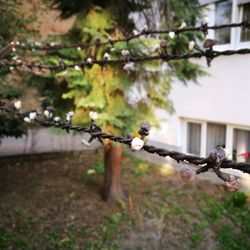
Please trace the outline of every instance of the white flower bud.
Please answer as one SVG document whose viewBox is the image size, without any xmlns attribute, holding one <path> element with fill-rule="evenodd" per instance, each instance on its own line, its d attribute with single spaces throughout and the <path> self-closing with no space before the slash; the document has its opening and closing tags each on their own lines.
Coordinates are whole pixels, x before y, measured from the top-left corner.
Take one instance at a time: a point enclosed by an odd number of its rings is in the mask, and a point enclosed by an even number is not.
<svg viewBox="0 0 250 250">
<path fill-rule="evenodd" d="M 89 114 L 90 119 L 95 120 L 98 118 L 98 113 L 93 111 L 90 111 Z"/>
<path fill-rule="evenodd" d="M 24 120 L 26 123 L 30 123 L 31 122 L 30 118 L 26 117 L 25 116 Z"/>
<path fill-rule="evenodd" d="M 133 35 L 138 35 L 139 33 L 135 28 L 133 31 Z"/>
<path fill-rule="evenodd" d="M 14 69 L 13 65 L 12 67 L 11 65 L 9 68 L 10 71 L 13 71 Z"/>
<path fill-rule="evenodd" d="M 54 47 L 52 46 L 55 46 L 55 44 L 56 43 L 52 42 L 51 41 L 50 46 Z"/>
<path fill-rule="evenodd" d="M 183 29 L 187 27 L 187 24 L 183 21 L 180 26 L 179 29 Z"/>
<path fill-rule="evenodd" d="M 103 57 L 105 60 L 110 60 L 110 55 L 106 52 Z"/>
<path fill-rule="evenodd" d="M 67 71 L 66 69 L 65 72 L 64 70 L 62 74 L 64 75 L 62 76 L 66 76 L 68 72 Z"/>
<path fill-rule="evenodd" d="M 126 63 L 123 68 L 125 71 L 134 71 L 135 69 L 135 64 L 132 62 L 128 62 L 130 63 Z"/>
<path fill-rule="evenodd" d="M 18 110 L 20 109 L 22 104 L 21 105 L 21 101 L 17 101 L 14 103 L 14 107 Z"/>
<path fill-rule="evenodd" d="M 76 50 L 81 51 L 81 47 L 80 46 L 76 48 L 78 49 Z"/>
<path fill-rule="evenodd" d="M 37 113 L 36 112 L 33 112 L 29 113 L 29 118 L 30 120 L 34 120 L 37 116 Z"/>
<path fill-rule="evenodd" d="M 188 47 L 189 51 L 193 51 L 195 44 L 195 42 L 194 41 L 190 41 Z"/>
<path fill-rule="evenodd" d="M 114 52 L 116 50 L 115 47 L 113 47 L 109 50 L 112 52 Z"/>
<path fill-rule="evenodd" d="M 12 52 L 16 52 L 16 48 L 14 46 L 12 49 Z"/>
<path fill-rule="evenodd" d="M 18 41 L 16 41 L 16 45 L 20 45 L 20 42 Z"/>
<path fill-rule="evenodd" d="M 203 24 L 208 24 L 209 23 L 209 19 L 206 15 L 203 19 Z"/>
<path fill-rule="evenodd" d="M 160 47 L 160 46 L 158 43 L 156 46 L 155 44 L 154 51 L 158 52 L 156 51 L 159 51 Z"/>
<path fill-rule="evenodd" d="M 19 58 L 17 61 L 16 59 L 17 64 L 22 64 L 22 62 Z"/>
<path fill-rule="evenodd" d="M 123 49 L 121 52 L 122 56 L 129 56 L 130 53 L 129 50 Z"/>
<path fill-rule="evenodd" d="M 92 64 L 93 63 L 93 59 L 91 58 L 87 58 L 87 63 Z"/>
<path fill-rule="evenodd" d="M 41 43 L 39 42 L 35 42 L 36 47 L 37 46 L 41 46 Z"/>
<path fill-rule="evenodd" d="M 50 117 L 50 112 L 47 110 L 44 111 L 44 116 L 48 118 Z"/>
<path fill-rule="evenodd" d="M 97 173 L 96 172 L 95 169 L 89 169 L 87 172 L 88 175 L 92 175 Z"/>
<path fill-rule="evenodd" d="M 90 143 L 83 139 L 82 138 L 81 143 L 88 147 L 90 146 Z"/>
<path fill-rule="evenodd" d="M 144 145 L 144 141 L 137 137 L 133 138 L 133 139 L 131 143 L 131 149 L 135 151 L 137 151 L 141 150 Z"/>
<path fill-rule="evenodd" d="M 171 39 L 173 39 L 175 36 L 175 32 L 171 31 L 172 32 L 168 32 L 170 33 L 168 34 Z"/>
<path fill-rule="evenodd" d="M 66 121 L 71 121 L 74 115 L 74 113 L 75 112 L 71 111 L 67 113 L 66 116 Z"/>
<path fill-rule="evenodd" d="M 54 117 L 53 121 L 56 122 L 60 122 L 61 120 L 61 118 L 57 116 L 55 117 Z"/>
<path fill-rule="evenodd" d="M 143 31 L 147 31 L 148 30 L 148 26 L 146 25 L 144 25 L 143 30 Z"/>
<path fill-rule="evenodd" d="M 75 65 L 74 68 L 76 71 L 80 71 L 82 69 L 77 65 Z"/>
</svg>

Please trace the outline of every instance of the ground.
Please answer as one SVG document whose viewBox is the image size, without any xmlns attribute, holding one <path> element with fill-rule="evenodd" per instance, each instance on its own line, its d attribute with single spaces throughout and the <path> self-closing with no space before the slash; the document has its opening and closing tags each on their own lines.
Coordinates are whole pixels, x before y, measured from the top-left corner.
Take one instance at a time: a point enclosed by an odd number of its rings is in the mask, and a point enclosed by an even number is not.
<svg viewBox="0 0 250 250">
<path fill-rule="evenodd" d="M 244 193 L 226 193 L 222 186 L 199 180 L 186 184 L 181 181 L 177 173 L 168 168 L 145 162 L 136 158 L 129 152 L 124 153 L 123 170 L 123 186 L 129 194 L 128 200 L 120 203 L 105 203 L 101 197 L 103 165 L 101 151 L 86 151 L 82 153 L 48 154 L 20 157 L 0 158 L 0 249 L 52 249 L 108 249 L 148 249 L 250 249 L 250 202 Z"/>
</svg>

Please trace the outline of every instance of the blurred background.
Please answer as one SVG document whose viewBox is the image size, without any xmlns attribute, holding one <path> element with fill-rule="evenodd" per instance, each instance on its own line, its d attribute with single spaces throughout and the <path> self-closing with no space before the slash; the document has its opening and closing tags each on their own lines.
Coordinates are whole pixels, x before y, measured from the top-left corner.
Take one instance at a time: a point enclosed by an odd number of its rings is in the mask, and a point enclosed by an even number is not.
<svg viewBox="0 0 250 250">
<path fill-rule="evenodd" d="M 249 193 L 249 178 L 243 177 L 241 191 L 229 194 L 224 191 L 221 181 L 212 173 L 207 173 L 191 184 L 181 183 L 176 172 L 183 164 L 142 152 L 134 153 L 123 147 L 121 170 L 122 180 L 127 199 L 118 203 L 105 203 L 101 198 L 105 162 L 102 155 L 102 145 L 96 140 L 88 147 L 80 142 L 89 139 L 89 135 L 69 133 L 53 128 L 42 128 L 34 124 L 28 125 L 18 118 L 1 113 L 0 118 L 0 234 L 0 249 L 197 249 L 249 249 L 250 218 Z M 97 111 L 99 115 L 97 122 L 106 133 L 137 135 L 141 121 L 148 121 L 153 125 L 146 143 L 159 147 L 205 157 L 218 145 L 222 145 L 228 149 L 230 159 L 240 162 L 250 162 L 250 118 L 248 114 L 250 103 L 249 95 L 250 91 L 250 55 L 234 55 L 215 58 L 208 68 L 205 59 L 143 62 L 136 64 L 99 67 L 95 65 L 81 70 L 69 69 L 62 72 L 54 72 L 24 69 L 0 68 L 0 99 L 6 101 L 21 100 L 24 109 L 42 111 L 52 105 L 63 120 L 67 112 L 74 110 L 73 124 L 89 126 L 88 112 L 92 110 Z M 97 46 L 82 48 L 81 43 L 123 38 L 144 30 L 161 30 L 180 27 L 183 22 L 189 27 L 199 26 L 206 17 L 209 26 L 245 21 L 250 22 L 250 0 L 204 0 L 200 1 L 192 0 L 110 0 L 106 1 L 90 0 L 26 0 L 0 1 L 0 49 L 13 41 L 35 48 L 28 51 L 17 49 L 3 59 L 8 61 L 39 62 L 56 66 L 62 58 L 65 63 L 80 62 L 90 58 L 102 58 L 106 52 L 113 58 L 119 58 L 123 49 L 128 49 L 132 55 L 154 55 L 157 50 L 174 54 L 188 53 L 188 43 L 192 40 L 202 47 L 204 35 L 200 33 L 186 33 L 173 37 L 166 34 L 144 37 L 126 43 L 110 44 L 104 47 Z M 207 37 L 218 41 L 213 50 L 233 50 L 250 47 L 250 30 L 238 28 L 209 30 Z M 51 46 L 58 44 L 79 44 L 80 48 L 43 51 L 36 50 L 35 46 L 40 44 Z M 118 145 L 112 144 L 114 155 L 118 155 Z M 162 41 L 167 44 L 164 48 L 160 45 Z"/>
</svg>

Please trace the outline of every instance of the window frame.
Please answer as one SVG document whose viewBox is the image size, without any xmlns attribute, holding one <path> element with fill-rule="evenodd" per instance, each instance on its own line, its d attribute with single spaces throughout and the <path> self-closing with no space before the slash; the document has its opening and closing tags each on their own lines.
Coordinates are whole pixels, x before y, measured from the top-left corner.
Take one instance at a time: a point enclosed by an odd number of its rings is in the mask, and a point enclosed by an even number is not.
<svg viewBox="0 0 250 250">
<path fill-rule="evenodd" d="M 239 49 L 243 48 L 250 47 L 250 41 L 241 42 L 240 40 L 241 36 L 241 28 L 232 28 L 230 34 L 230 43 L 217 45 L 214 46 L 214 50 L 219 51 L 228 50 Z M 234 23 L 241 22 L 243 17 L 243 5 L 249 3 L 250 3 L 250 0 L 232 0 L 232 7 L 231 22 Z M 203 16 L 208 16 L 209 20 L 210 20 L 208 24 L 210 26 L 216 25 L 215 24 L 215 6 L 216 2 L 218 2 L 221 0 L 200 0 L 200 4 L 204 7 L 203 14 Z M 214 30 L 208 30 L 208 37 L 213 39 L 215 38 L 215 34 Z"/>
<path fill-rule="evenodd" d="M 250 40 L 248 41 L 241 41 L 241 34 L 242 30 L 241 28 L 237 28 L 237 32 L 236 47 L 238 49 L 249 47 L 250 47 Z M 237 6 L 238 18 L 238 22 L 242 22 L 243 20 L 243 8 L 244 4 L 245 4 L 250 3 L 250 0 L 246 1 L 245 0 L 243 5 L 243 3 L 239 3 L 237 0 Z"/>
</svg>

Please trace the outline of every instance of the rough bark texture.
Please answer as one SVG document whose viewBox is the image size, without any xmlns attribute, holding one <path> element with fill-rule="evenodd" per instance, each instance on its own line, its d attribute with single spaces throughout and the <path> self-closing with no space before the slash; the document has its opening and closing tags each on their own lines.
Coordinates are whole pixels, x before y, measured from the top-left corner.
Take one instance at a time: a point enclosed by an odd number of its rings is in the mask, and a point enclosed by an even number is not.
<svg viewBox="0 0 250 250">
<path fill-rule="evenodd" d="M 121 170 L 122 156 L 123 148 L 121 147 L 116 146 L 112 143 L 111 142 L 107 142 L 104 146 L 104 162 L 105 166 L 104 183 L 104 200 L 107 201 L 117 201 L 121 200 L 125 198 L 125 195 L 122 188 L 121 181 Z"/>
</svg>

